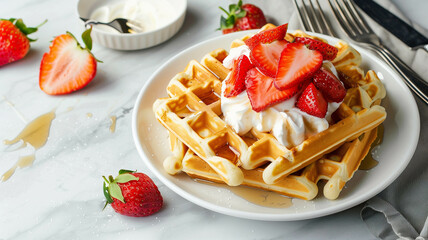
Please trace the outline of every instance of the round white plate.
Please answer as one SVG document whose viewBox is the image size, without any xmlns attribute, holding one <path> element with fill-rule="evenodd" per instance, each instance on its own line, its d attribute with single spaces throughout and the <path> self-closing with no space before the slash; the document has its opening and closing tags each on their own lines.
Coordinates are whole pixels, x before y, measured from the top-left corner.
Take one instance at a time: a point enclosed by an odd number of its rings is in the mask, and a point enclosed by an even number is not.
<svg viewBox="0 0 428 240">
<path fill-rule="evenodd" d="M 285 208 L 269 208 L 253 204 L 237 196 L 225 188 L 221 188 L 193 181 L 185 174 L 171 176 L 164 171 L 162 163 L 165 158 L 170 155 L 168 136 L 167 131 L 155 118 L 152 108 L 153 103 L 157 98 L 167 97 L 166 87 L 172 77 L 179 72 L 183 71 L 189 61 L 194 59 L 199 61 L 206 53 L 218 48 L 229 49 L 231 41 L 255 31 L 248 31 L 225 35 L 203 42 L 180 53 L 168 61 L 156 71 L 141 90 L 134 107 L 132 127 L 133 135 L 137 150 L 146 165 L 166 186 L 189 201 L 213 211 L 233 216 L 251 219 L 277 221 L 308 219 L 332 214 L 352 207 L 363 202 L 379 193 L 395 180 L 407 166 L 414 153 L 419 137 L 420 122 L 419 113 L 413 96 L 399 77 L 384 63 L 370 52 L 359 47 L 354 46 L 362 55 L 363 61 L 362 66 L 365 70 L 374 69 L 383 82 L 387 91 L 387 95 L 382 104 L 386 109 L 388 115 L 384 123 L 385 130 L 383 142 L 378 151 L 379 164 L 374 168 L 368 171 L 357 171 L 353 178 L 348 182 L 337 200 L 332 201 L 326 199 L 320 194 L 316 199 L 309 201 L 294 199 L 291 207 Z M 313 34 L 327 39 L 333 45 L 338 39 L 318 34 Z"/>
</svg>

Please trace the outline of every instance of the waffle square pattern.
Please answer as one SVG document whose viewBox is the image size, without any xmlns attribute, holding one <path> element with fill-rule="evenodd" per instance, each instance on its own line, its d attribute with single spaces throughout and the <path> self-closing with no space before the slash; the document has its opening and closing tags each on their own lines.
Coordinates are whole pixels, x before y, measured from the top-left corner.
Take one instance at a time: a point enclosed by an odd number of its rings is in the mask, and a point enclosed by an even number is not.
<svg viewBox="0 0 428 240">
<path fill-rule="evenodd" d="M 306 138 L 302 143 L 285 147 L 269 132 L 261 132 L 254 128 L 241 136 L 225 122 L 221 106 L 222 83 L 231 71 L 222 64 L 228 54 L 224 49 L 214 50 L 203 57 L 199 62 L 194 60 L 190 61 L 184 70 L 171 79 L 167 89 L 168 97 L 157 99 L 153 105 L 154 114 L 159 121 L 169 132 L 172 155 L 164 160 L 164 168 L 170 174 L 179 174 L 183 172 L 194 178 L 223 183 L 233 186 L 244 185 L 277 192 L 287 196 L 310 200 L 318 196 L 318 181 L 325 180 L 323 195 L 329 199 L 336 199 L 345 185 L 352 177 L 377 137 L 378 128 L 387 116 L 385 110 L 380 104 L 386 93 L 383 85 L 374 71 L 369 70 L 365 73 L 360 67 L 361 57 L 357 51 L 344 41 L 340 41 L 334 45 L 339 50 L 337 56 L 332 62 L 336 70 L 340 73 L 347 89 L 346 97 L 332 116 L 327 129 Z M 298 36 L 312 37 L 299 30 L 291 34 L 287 34 L 286 39 Z M 242 46 L 247 37 L 231 42 L 231 48 Z M 268 24 L 264 29 L 272 27 Z"/>
</svg>

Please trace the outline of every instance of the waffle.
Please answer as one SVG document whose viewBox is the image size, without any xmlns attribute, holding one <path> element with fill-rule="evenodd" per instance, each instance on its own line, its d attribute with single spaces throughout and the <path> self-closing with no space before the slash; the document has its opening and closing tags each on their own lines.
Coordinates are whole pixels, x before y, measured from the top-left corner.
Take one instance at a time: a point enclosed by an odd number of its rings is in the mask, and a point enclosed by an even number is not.
<svg viewBox="0 0 428 240">
<path fill-rule="evenodd" d="M 385 109 L 378 105 L 386 93 L 382 84 L 373 71 L 369 71 L 364 78 L 358 66 L 361 60 L 357 60 L 360 54 L 344 42 L 338 42 L 339 54 L 333 62 L 350 83 L 352 88 L 348 90 L 347 96 L 334 115 L 335 122 L 328 129 L 305 140 L 302 144 L 289 148 L 282 145 L 269 133 L 263 133 L 252 129 L 246 136 L 239 136 L 223 121 L 220 104 L 221 81 L 225 79 L 229 70 L 222 65 L 223 59 L 228 55 L 224 49 L 215 50 L 203 58 L 200 65 L 197 61 L 191 61 L 183 72 L 176 75 L 167 86 L 168 98 L 158 99 L 154 104 L 154 111 L 157 118 L 170 132 L 170 138 L 173 155 L 165 160 L 164 165 L 168 173 L 174 174 L 182 170 L 191 176 L 225 183 L 234 186 L 242 184 L 278 192 L 286 195 L 310 200 L 318 193 L 317 182 L 321 179 L 329 180 L 324 189 L 324 195 L 330 199 L 336 198 L 346 182 L 350 179 L 361 161 L 368 151 L 377 127 L 386 117 Z M 232 42 L 232 48 L 243 44 L 242 39 Z M 355 57 L 350 63 L 350 57 Z"/>
<path fill-rule="evenodd" d="M 242 185 L 263 189 L 269 191 L 273 191 L 291 197 L 295 197 L 306 200 L 311 200 L 317 196 L 318 192 L 318 188 L 317 183 L 321 180 L 327 180 L 323 193 L 326 198 L 333 200 L 338 197 L 346 182 L 350 180 L 360 164 L 362 160 L 368 152 L 371 144 L 376 139 L 377 133 L 377 129 L 373 129 L 360 137 L 350 142 L 346 142 L 333 152 L 327 154 L 317 161 L 306 167 L 299 173 L 293 173 L 273 184 L 266 184 L 263 180 L 263 168 L 258 168 L 251 170 L 242 169 L 244 176 L 244 180 Z M 215 182 L 224 183 L 219 175 L 204 161 L 190 150 L 187 150 L 182 160 L 182 170 L 191 177 Z"/>
</svg>

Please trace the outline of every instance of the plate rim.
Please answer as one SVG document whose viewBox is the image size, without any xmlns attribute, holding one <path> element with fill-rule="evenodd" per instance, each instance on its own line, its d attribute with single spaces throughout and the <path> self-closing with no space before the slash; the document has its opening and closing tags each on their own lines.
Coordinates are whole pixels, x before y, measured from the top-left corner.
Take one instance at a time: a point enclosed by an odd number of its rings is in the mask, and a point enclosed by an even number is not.
<svg viewBox="0 0 428 240">
<path fill-rule="evenodd" d="M 138 133 L 138 110 L 140 107 L 142 98 L 155 78 L 160 73 L 172 62 L 181 57 L 187 52 L 206 44 L 224 38 L 232 38 L 237 39 L 248 34 L 257 32 L 259 30 L 249 30 L 219 36 L 205 40 L 181 51 L 160 66 L 148 79 L 140 90 L 133 108 L 132 121 L 132 133 L 135 146 L 142 160 L 152 173 L 164 184 L 170 189 L 187 200 L 193 203 L 209 210 L 231 216 L 255 220 L 272 221 L 292 221 L 316 218 L 333 214 L 349 209 L 373 197 L 388 187 L 396 179 L 400 176 L 411 160 L 414 154 L 419 141 L 420 129 L 420 113 L 413 95 L 403 81 L 399 81 L 400 77 L 384 62 L 378 57 L 371 52 L 348 41 L 347 42 L 358 51 L 368 55 L 371 59 L 376 61 L 382 68 L 387 69 L 389 73 L 393 76 L 393 80 L 401 86 L 411 98 L 411 106 L 418 117 L 413 119 L 414 122 L 416 135 L 414 136 L 408 158 L 393 175 L 392 175 L 368 194 L 361 195 L 348 201 L 342 202 L 338 205 L 312 211 L 297 213 L 278 214 L 264 213 L 256 213 L 233 209 L 217 205 L 197 197 L 183 189 L 165 177 L 159 171 L 154 165 L 150 163 L 150 155 L 145 152 L 143 148 L 143 143 L 140 141 Z M 324 38 L 328 40 L 332 40 L 337 41 L 341 39 L 321 34 L 305 31 L 308 34 Z M 295 30 L 289 30 L 290 32 Z"/>
</svg>

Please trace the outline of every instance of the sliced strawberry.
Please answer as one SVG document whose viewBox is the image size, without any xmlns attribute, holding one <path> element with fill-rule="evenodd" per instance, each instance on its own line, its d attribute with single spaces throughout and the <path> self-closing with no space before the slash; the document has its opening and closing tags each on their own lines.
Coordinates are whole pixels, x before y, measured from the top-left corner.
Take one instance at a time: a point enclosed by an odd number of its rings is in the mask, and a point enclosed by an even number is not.
<svg viewBox="0 0 428 240">
<path fill-rule="evenodd" d="M 278 66 L 276 77 L 274 82 L 276 87 L 281 90 L 296 86 L 298 85 L 307 79 L 311 78 L 314 73 L 321 67 L 323 59 L 321 53 L 306 48 L 304 44 L 300 43 L 288 43 L 284 49 L 281 54 Z"/>
<path fill-rule="evenodd" d="M 257 68 L 253 68 L 248 71 L 246 76 L 245 83 L 247 90 L 247 94 L 249 98 L 253 110 L 257 112 L 261 111 L 272 105 L 290 98 L 299 91 L 297 86 L 292 88 L 287 89 L 283 91 L 278 90 L 273 83 L 274 79 L 264 75 L 257 70 Z"/>
<path fill-rule="evenodd" d="M 288 42 L 284 40 L 276 41 L 266 44 L 260 44 L 253 48 L 250 54 L 250 57 L 253 64 L 258 67 L 261 72 L 266 75 L 273 78 L 276 76 L 277 69 L 280 56 L 282 51 L 288 43 Z"/>
<path fill-rule="evenodd" d="M 44 54 L 41 62 L 39 78 L 39 86 L 47 94 L 55 95 L 66 94 L 80 89 L 87 85 L 96 75 L 97 65 L 97 61 L 90 51 L 91 46 L 91 42 L 87 42 L 87 38 L 90 37 L 90 29 L 88 29 L 82 36 L 87 47 L 83 49 L 71 33 L 68 33 L 58 36 L 53 40 L 48 53 Z"/>
<path fill-rule="evenodd" d="M 258 45 L 262 43 L 264 44 L 269 43 L 271 43 L 276 40 L 283 40 L 286 34 L 288 26 L 288 24 L 284 24 L 275 28 L 266 30 L 256 34 L 250 38 L 246 40 L 245 41 L 246 44 L 250 49 L 251 50 Z"/>
<path fill-rule="evenodd" d="M 241 55 L 234 61 L 234 65 L 232 69 L 230 77 L 226 80 L 226 87 L 224 92 L 224 96 L 227 97 L 232 97 L 237 95 L 243 91 L 245 90 L 245 78 L 247 73 L 253 66 L 250 61 L 246 55 Z"/>
<path fill-rule="evenodd" d="M 317 117 L 324 118 L 326 114 L 328 105 L 321 92 L 317 89 L 313 83 L 310 83 L 305 89 L 299 97 L 296 103 L 296 105 L 300 110 L 309 114 Z"/>
<path fill-rule="evenodd" d="M 337 48 L 331 45 L 318 40 L 305 37 L 296 37 L 294 41 L 295 42 L 299 42 L 305 44 L 309 49 L 319 51 L 322 55 L 324 60 L 330 60 L 328 61 L 334 60 L 337 54 L 338 50 Z"/>
<path fill-rule="evenodd" d="M 313 78 L 313 82 L 316 87 L 316 88 L 320 90 L 327 101 L 332 102 L 341 102 L 344 98 L 346 94 L 346 90 L 344 86 L 336 76 L 327 70 L 323 68 L 321 68 L 314 74 Z"/>
</svg>

